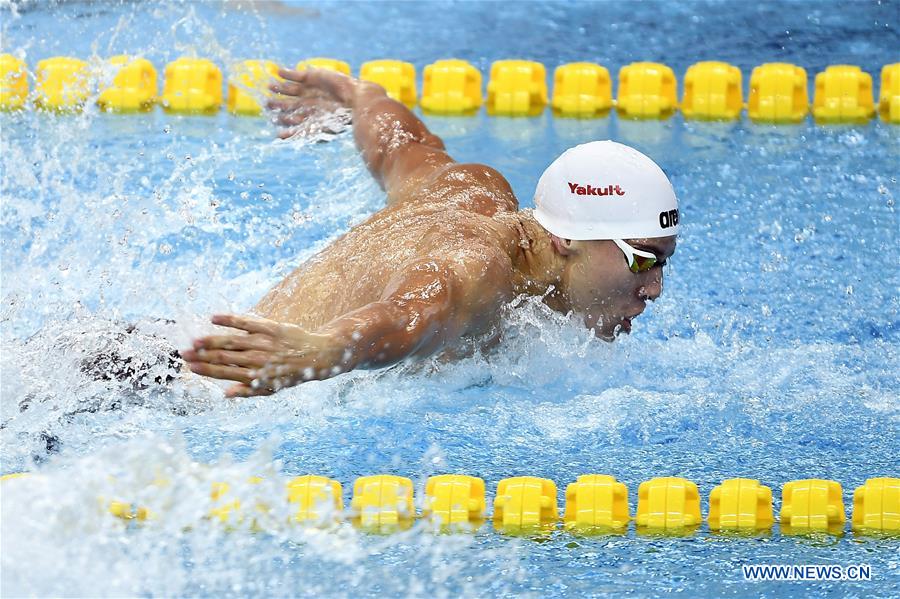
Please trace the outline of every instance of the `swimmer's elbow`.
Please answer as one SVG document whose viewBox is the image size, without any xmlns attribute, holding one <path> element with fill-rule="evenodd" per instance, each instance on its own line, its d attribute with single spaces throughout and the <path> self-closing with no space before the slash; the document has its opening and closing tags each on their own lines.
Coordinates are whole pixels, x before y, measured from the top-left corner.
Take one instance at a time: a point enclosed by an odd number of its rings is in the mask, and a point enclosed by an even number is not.
<svg viewBox="0 0 900 599">
<path fill-rule="evenodd" d="M 452 335 L 453 326 L 444 308 L 431 305 L 402 305 L 388 299 L 370 304 L 331 323 L 322 332 L 336 338 L 346 348 L 344 364 L 349 369 L 361 368 L 368 369 L 387 367 L 408 358 L 423 358 L 439 351 Z"/>
<path fill-rule="evenodd" d="M 411 310 L 388 303 L 384 306 L 386 317 L 379 327 L 371 331 L 370 342 L 362 349 L 367 358 L 359 365 L 369 368 L 379 368 L 389 366 L 407 358 L 423 358 L 438 352 L 446 343 L 450 335 L 451 324 L 442 310 L 412 308 Z"/>
<path fill-rule="evenodd" d="M 381 299 L 362 307 L 331 322 L 322 331 L 348 350 L 347 364 L 352 368 L 376 368 L 388 366 L 409 357 L 421 358 L 435 353 L 456 337 L 462 329 L 460 311 L 455 309 L 458 284 L 451 268 L 437 261 L 425 260 L 411 266 L 403 275 L 392 282 Z"/>
</svg>

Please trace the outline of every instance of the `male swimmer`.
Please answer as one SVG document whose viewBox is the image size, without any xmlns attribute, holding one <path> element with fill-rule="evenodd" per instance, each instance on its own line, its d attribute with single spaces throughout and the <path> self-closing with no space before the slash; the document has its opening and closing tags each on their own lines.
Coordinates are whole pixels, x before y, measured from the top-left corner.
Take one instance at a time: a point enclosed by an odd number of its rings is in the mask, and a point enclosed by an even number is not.
<svg viewBox="0 0 900 599">
<path fill-rule="evenodd" d="M 508 182 L 498 171 L 482 164 L 460 164 L 449 156 L 442 141 L 402 104 L 389 98 L 382 87 L 324 69 L 300 71 L 281 70 L 282 81 L 271 86 L 281 97 L 269 103 L 286 136 L 312 131 L 322 114 L 343 109 L 351 114 L 354 139 L 366 165 L 387 194 L 386 206 L 299 267 L 258 302 L 253 316 L 215 315 L 211 321 L 234 332 L 195 339 L 191 349 L 180 352 L 193 373 L 236 382 L 225 392 L 230 397 L 264 395 L 305 381 L 326 379 L 356 368 L 380 368 L 410 357 L 421 357 L 451 350 L 465 339 L 491 338 L 503 305 L 521 294 L 539 296 L 555 311 L 577 314 L 597 336 L 608 340 L 631 330 L 632 320 L 662 293 L 663 265 L 675 250 L 678 227 L 677 198 L 665 174 L 652 160 L 632 148 L 610 141 L 591 142 L 567 150 L 546 169 L 537 186 L 534 210 L 521 210 Z"/>
</svg>

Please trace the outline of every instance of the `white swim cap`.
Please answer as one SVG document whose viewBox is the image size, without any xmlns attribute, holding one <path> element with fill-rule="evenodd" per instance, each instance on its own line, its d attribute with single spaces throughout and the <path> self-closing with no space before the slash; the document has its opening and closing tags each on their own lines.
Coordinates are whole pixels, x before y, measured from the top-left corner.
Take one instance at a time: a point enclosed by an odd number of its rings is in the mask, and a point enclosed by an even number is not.
<svg viewBox="0 0 900 599">
<path fill-rule="evenodd" d="M 647 156 L 628 146 L 611 141 L 594 141 L 568 149 L 553 162 L 543 173 L 536 187 L 534 217 L 546 230 L 561 238 L 575 240 L 594 240 L 652 238 L 676 235 L 678 231 L 678 212 L 677 199 L 670 182 L 659 166 Z"/>
</svg>

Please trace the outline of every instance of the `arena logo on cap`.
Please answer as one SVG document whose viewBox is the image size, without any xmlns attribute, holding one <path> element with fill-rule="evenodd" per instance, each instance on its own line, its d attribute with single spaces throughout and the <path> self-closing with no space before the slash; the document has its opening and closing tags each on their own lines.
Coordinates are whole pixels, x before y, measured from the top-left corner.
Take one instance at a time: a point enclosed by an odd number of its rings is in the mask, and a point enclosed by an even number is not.
<svg viewBox="0 0 900 599">
<path fill-rule="evenodd" d="M 679 216 L 678 209 L 672 209 L 672 210 L 660 212 L 659 217 L 659 223 L 661 228 L 665 229 L 671 227 L 677 226 L 679 221 Z"/>
<path fill-rule="evenodd" d="M 589 185 L 584 186 L 576 183 L 568 182 L 568 185 L 572 194 L 581 195 L 607 196 L 615 194 L 623 197 L 625 193 L 618 184 L 614 185 L 608 185 L 602 188 Z"/>
</svg>

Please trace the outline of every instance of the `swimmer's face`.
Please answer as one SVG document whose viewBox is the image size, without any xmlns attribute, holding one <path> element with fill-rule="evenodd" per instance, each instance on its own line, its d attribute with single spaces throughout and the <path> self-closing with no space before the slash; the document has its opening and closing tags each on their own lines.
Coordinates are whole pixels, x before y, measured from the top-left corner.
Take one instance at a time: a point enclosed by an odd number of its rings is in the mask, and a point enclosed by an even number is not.
<svg viewBox="0 0 900 599">
<path fill-rule="evenodd" d="M 567 261 L 562 284 L 571 310 L 582 317 L 586 326 L 594 331 L 596 336 L 610 341 L 619 333 L 629 333 L 631 329 L 631 320 L 644 311 L 647 300 L 654 300 L 661 295 L 663 287 L 663 267 L 658 264 L 645 272 L 635 273 L 631 271 L 622 252 L 613 241 L 573 241 L 559 240 Z M 660 262 L 667 260 L 675 251 L 676 237 L 632 239 L 624 240 L 634 248 L 654 253 Z"/>
</svg>

